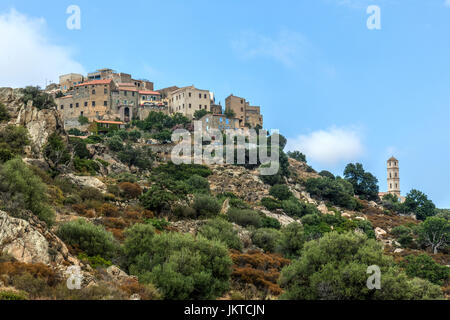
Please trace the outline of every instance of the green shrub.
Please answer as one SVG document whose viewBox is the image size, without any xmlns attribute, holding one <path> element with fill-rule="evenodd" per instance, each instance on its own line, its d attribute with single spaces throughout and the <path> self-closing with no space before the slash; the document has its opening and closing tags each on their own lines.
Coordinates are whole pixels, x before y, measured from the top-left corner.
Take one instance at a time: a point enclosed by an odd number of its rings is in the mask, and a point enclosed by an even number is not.
<svg viewBox="0 0 450 320">
<path fill-rule="evenodd" d="M 185 181 L 185 182 L 189 187 L 190 192 L 193 193 L 202 192 L 209 193 L 209 187 L 210 189 L 209 183 L 207 179 L 201 176 L 195 174 Z"/>
<path fill-rule="evenodd" d="M 121 137 L 117 136 L 113 136 L 107 140 L 106 144 L 111 151 L 115 152 L 119 152 L 123 150 L 124 148 L 123 141 Z"/>
<path fill-rule="evenodd" d="M 262 218 L 258 212 L 252 210 L 244 209 L 245 210 L 234 208 L 230 208 L 230 209 L 227 214 L 229 221 L 233 222 L 241 226 L 246 227 L 252 226 L 256 228 L 258 228 L 262 227 L 263 221 L 262 223 Z"/>
<path fill-rule="evenodd" d="M 103 258 L 99 255 L 91 257 L 84 253 L 79 253 L 78 258 L 79 260 L 89 264 L 91 267 L 95 269 L 100 268 L 106 268 L 112 265 L 112 262 Z"/>
<path fill-rule="evenodd" d="M 52 170 L 56 170 L 59 165 L 66 165 L 70 162 L 71 158 L 68 147 L 65 142 L 62 138 L 58 133 L 54 132 L 49 137 L 47 142 L 43 148 L 43 155 L 47 163 Z"/>
<path fill-rule="evenodd" d="M 71 137 L 69 141 L 73 149 L 74 155 L 74 156 L 79 158 L 82 159 L 90 159 L 91 155 L 88 149 L 87 149 L 85 141 L 79 138 L 75 138 Z"/>
<path fill-rule="evenodd" d="M 272 254 L 276 250 L 281 237 L 281 232 L 277 230 L 268 228 L 260 228 L 262 229 L 258 229 L 252 233 L 252 240 L 253 244 L 257 246 L 267 252 L 272 252 Z"/>
<path fill-rule="evenodd" d="M 450 274 L 450 268 L 446 266 L 441 265 L 435 262 L 429 255 L 425 254 L 416 255 L 410 255 L 406 256 L 404 261 L 400 264 L 405 270 L 406 274 L 410 277 L 418 277 L 429 281 L 442 287 L 445 281 L 449 280 Z"/>
<path fill-rule="evenodd" d="M 97 188 L 89 187 L 84 187 L 79 193 L 79 195 L 84 201 L 89 200 L 93 200 L 102 201 L 104 198 L 103 194 Z"/>
<path fill-rule="evenodd" d="M 262 227 L 264 228 L 268 228 L 277 229 L 277 230 L 281 228 L 281 224 L 280 223 L 277 219 L 270 217 L 266 216 L 265 214 L 261 213 L 262 219 Z"/>
<path fill-rule="evenodd" d="M 225 245 L 219 242 L 211 241 L 201 237 L 195 239 L 191 234 L 168 233 L 156 234 L 153 228 L 148 225 L 136 225 L 125 232 L 126 238 L 124 245 L 124 252 L 126 256 L 129 273 L 138 276 L 141 282 L 154 284 L 168 300 L 184 300 L 188 299 L 201 300 L 214 299 L 224 294 L 229 288 L 232 262 Z"/>
<path fill-rule="evenodd" d="M 26 88 L 20 89 L 23 95 L 22 100 L 25 105 L 27 105 L 29 101 L 33 101 L 33 106 L 40 110 L 45 109 L 55 109 L 56 105 L 52 96 L 49 94 L 41 90 L 40 87 L 27 86 Z"/>
<path fill-rule="evenodd" d="M 166 174 L 170 177 L 175 180 L 188 180 L 191 176 L 196 175 L 206 178 L 212 174 L 212 171 L 207 167 L 202 165 L 188 164 L 183 164 L 177 165 L 172 162 L 159 166 L 152 171 L 157 175 L 162 173 Z"/>
<path fill-rule="evenodd" d="M 84 174 L 95 175 L 100 171 L 100 167 L 98 162 L 94 160 L 85 159 L 81 159 L 77 157 L 76 156 L 73 160 L 74 168 L 79 172 Z"/>
<path fill-rule="evenodd" d="M 81 250 L 89 256 L 99 256 L 105 259 L 109 259 L 114 256 L 117 248 L 113 235 L 102 227 L 94 225 L 82 219 L 76 220 L 62 224 L 59 228 L 57 234 L 65 243 Z"/>
<path fill-rule="evenodd" d="M 281 234 L 279 243 L 277 248 L 277 252 L 280 253 L 288 259 L 292 259 L 301 256 L 301 251 L 306 241 L 306 237 L 302 225 L 298 223 L 291 223 L 281 229 Z"/>
<path fill-rule="evenodd" d="M 194 199 L 192 207 L 196 210 L 197 216 L 198 217 L 205 217 L 207 218 L 212 217 L 220 213 L 221 207 L 219 201 L 215 198 L 209 195 L 199 194 L 197 194 Z"/>
<path fill-rule="evenodd" d="M 8 111 L 4 105 L 5 104 L 0 103 L 0 122 L 7 121 L 9 121 L 11 117 L 8 112 Z"/>
<path fill-rule="evenodd" d="M 307 203 L 301 202 L 295 198 L 290 198 L 292 199 L 282 201 L 282 207 L 284 212 L 288 215 L 294 217 L 301 217 L 305 215 L 311 214 L 315 214 L 319 213 L 319 212 L 315 206 Z"/>
<path fill-rule="evenodd" d="M 270 195 L 279 200 L 286 200 L 292 197 L 293 195 L 288 186 L 286 185 L 281 184 L 277 184 L 277 185 L 272 186 L 269 191 Z"/>
<path fill-rule="evenodd" d="M 140 197 L 140 201 L 143 207 L 147 209 L 155 211 L 158 213 L 169 210 L 172 204 L 177 198 L 171 193 L 165 190 L 158 186 L 152 186 L 149 190 Z"/>
<path fill-rule="evenodd" d="M 174 215 L 179 218 L 182 219 L 195 219 L 197 216 L 196 210 L 188 206 L 177 206 L 174 210 Z"/>
<path fill-rule="evenodd" d="M 12 301 L 23 300 L 27 300 L 27 296 L 26 293 L 7 290 L 0 290 L 0 301 Z"/>
<path fill-rule="evenodd" d="M 261 200 L 261 205 L 262 205 L 268 209 L 266 210 L 272 211 L 283 208 L 282 207 L 282 205 L 281 201 L 271 198 L 266 197 L 262 199 Z"/>
<path fill-rule="evenodd" d="M 84 125 L 85 125 L 89 123 L 89 119 L 86 117 L 80 115 L 78 119 L 79 124 L 83 126 Z"/>
<path fill-rule="evenodd" d="M 286 153 L 289 158 L 292 158 L 300 162 L 302 162 L 306 163 L 306 156 L 302 153 L 298 151 L 294 151 L 292 152 L 290 151 Z"/>
<path fill-rule="evenodd" d="M 0 169 L 0 194 L 3 194 L 4 206 L 11 208 L 10 212 L 17 212 L 18 209 L 24 209 L 29 210 L 35 214 L 39 219 L 45 222 L 50 226 L 54 223 L 54 213 L 48 205 L 47 188 L 40 178 L 19 158 L 14 158 L 3 165 Z"/>
<path fill-rule="evenodd" d="M 221 218 L 217 218 L 212 220 L 208 220 L 204 225 L 199 228 L 198 234 L 210 240 L 220 241 L 227 245 L 228 248 L 238 250 L 242 250 L 242 244 L 239 237 L 237 232 L 234 228 L 232 224 Z"/>
<path fill-rule="evenodd" d="M 9 125 L 4 128 L 0 130 L 0 162 L 5 162 L 10 160 L 17 155 L 23 155 L 25 146 L 29 145 L 30 143 L 29 137 L 27 129 L 21 126 Z"/>
<path fill-rule="evenodd" d="M 164 231 L 170 224 L 169 222 L 163 219 L 159 219 L 153 218 L 152 219 L 148 219 L 145 221 L 146 223 L 151 225 L 156 229 L 160 231 Z"/>
<path fill-rule="evenodd" d="M 296 260 L 282 270 L 279 282 L 284 291 L 280 299 L 297 300 L 392 300 L 429 299 L 442 299 L 442 293 L 439 287 L 424 280 L 410 279 L 396 267 L 392 257 L 383 255 L 383 246 L 375 240 L 367 239 L 366 235 L 350 232 L 341 234 L 334 232 L 326 233 L 320 240 L 314 240 L 305 244 L 301 252 L 301 259 Z M 381 290 L 370 290 L 367 286 L 367 273 L 368 267 L 373 265 L 379 266 L 381 273 Z"/>
<path fill-rule="evenodd" d="M 401 225 L 396 227 L 391 230 L 391 233 L 395 236 L 397 241 L 404 247 L 410 247 L 413 242 L 413 234 L 411 229 L 405 226 Z"/>
<path fill-rule="evenodd" d="M 325 200 L 330 202 L 335 205 L 343 207 L 351 210 L 355 209 L 357 205 L 355 199 L 353 198 L 352 187 L 350 183 L 342 179 L 333 180 L 329 178 L 312 178 L 307 180 L 305 184 L 306 190 L 308 192 L 313 196 L 321 200 Z"/>
<path fill-rule="evenodd" d="M 229 201 L 230 208 L 231 207 L 241 209 L 250 209 L 250 205 L 246 203 L 246 202 L 241 199 L 237 198 L 231 198 Z"/>
</svg>

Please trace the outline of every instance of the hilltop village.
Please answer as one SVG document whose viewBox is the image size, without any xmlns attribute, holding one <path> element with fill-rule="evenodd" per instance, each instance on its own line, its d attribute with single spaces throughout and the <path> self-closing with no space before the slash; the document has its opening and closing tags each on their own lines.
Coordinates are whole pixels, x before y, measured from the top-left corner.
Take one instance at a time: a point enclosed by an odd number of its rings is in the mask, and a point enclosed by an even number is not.
<svg viewBox="0 0 450 320">
<path fill-rule="evenodd" d="M 263 128 L 263 117 L 259 106 L 253 106 L 244 98 L 231 95 L 226 98 L 225 110 L 220 104 L 216 104 L 214 93 L 208 90 L 199 89 L 194 86 L 182 87 L 173 86 L 168 88 L 154 90 L 154 83 L 147 80 L 136 80 L 129 74 L 116 72 L 110 69 L 100 69 L 85 76 L 80 74 L 69 74 L 60 76 L 59 84 L 53 84 L 47 87 L 47 92 L 53 95 L 59 112 L 64 122 L 65 130 L 83 127 L 79 120 L 85 118 L 90 122 L 95 122 L 103 125 L 114 124 L 124 125 L 135 120 L 145 120 L 152 111 L 161 112 L 167 115 L 181 114 L 191 120 L 198 114 L 202 115 L 198 120 L 202 121 L 206 130 L 216 129 Z"/>
</svg>

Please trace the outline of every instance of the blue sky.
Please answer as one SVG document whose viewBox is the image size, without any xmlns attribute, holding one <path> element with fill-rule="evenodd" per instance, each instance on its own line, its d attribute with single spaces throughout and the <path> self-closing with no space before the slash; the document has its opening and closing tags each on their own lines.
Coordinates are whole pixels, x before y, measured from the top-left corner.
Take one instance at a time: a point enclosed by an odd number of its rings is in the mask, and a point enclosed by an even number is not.
<svg viewBox="0 0 450 320">
<path fill-rule="evenodd" d="M 386 190 L 386 160 L 394 154 L 400 161 L 401 188 L 404 195 L 413 188 L 423 191 L 440 207 L 450 207 L 450 136 L 448 132 L 450 113 L 450 40 L 450 0 L 321 0 L 265 1 L 261 0 L 193 1 L 38 1 L 3 0 L 0 4 L 0 86 L 20 86 L 28 84 L 44 84 L 46 79 L 57 80 L 57 74 L 69 72 L 85 72 L 107 67 L 153 81 L 156 89 L 174 85 L 192 85 L 213 91 L 221 103 L 231 93 L 241 96 L 262 107 L 266 129 L 279 129 L 289 140 L 289 149 L 303 149 L 315 170 L 326 169 L 341 175 L 346 163 L 359 161 L 380 180 L 380 191 Z M 381 30 L 368 30 L 366 7 L 373 3 L 381 8 Z M 81 8 L 81 30 L 68 30 L 66 8 L 73 3 Z"/>
</svg>

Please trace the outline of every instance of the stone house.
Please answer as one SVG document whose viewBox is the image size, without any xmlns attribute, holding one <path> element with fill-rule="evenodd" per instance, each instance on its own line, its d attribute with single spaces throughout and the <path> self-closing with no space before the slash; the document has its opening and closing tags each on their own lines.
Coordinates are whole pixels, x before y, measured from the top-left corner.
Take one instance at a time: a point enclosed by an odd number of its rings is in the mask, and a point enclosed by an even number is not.
<svg viewBox="0 0 450 320">
<path fill-rule="evenodd" d="M 208 90 L 204 90 L 198 89 L 193 86 L 189 86 L 178 89 L 169 93 L 169 113 L 172 114 L 176 113 L 180 113 L 190 119 L 193 119 L 195 111 L 205 109 L 203 110 L 211 111 L 211 95 Z"/>
<path fill-rule="evenodd" d="M 253 127 L 259 126 L 263 127 L 263 118 L 260 112 L 260 106 L 250 106 L 250 104 L 245 98 L 237 97 L 232 94 L 226 98 L 226 110 L 232 110 L 234 113 L 236 118 L 240 119 L 239 120 L 240 127 L 250 126 Z"/>
</svg>

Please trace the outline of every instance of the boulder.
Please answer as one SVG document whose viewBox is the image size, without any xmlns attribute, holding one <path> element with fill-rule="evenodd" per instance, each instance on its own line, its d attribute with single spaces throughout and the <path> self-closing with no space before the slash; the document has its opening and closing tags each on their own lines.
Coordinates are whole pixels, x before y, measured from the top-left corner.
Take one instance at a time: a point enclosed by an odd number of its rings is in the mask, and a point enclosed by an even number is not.
<svg viewBox="0 0 450 320">
<path fill-rule="evenodd" d="M 105 193 L 107 189 L 107 188 L 106 184 L 99 180 L 98 178 L 90 176 L 77 176 L 73 174 L 66 174 L 61 176 L 61 177 L 66 178 L 73 183 L 79 186 L 84 187 L 89 187 L 97 189 L 102 192 Z"/>
<path fill-rule="evenodd" d="M 230 205 L 229 203 L 230 199 L 228 197 L 223 203 L 220 213 L 220 214 L 225 215 L 226 215 L 229 209 L 230 209 Z"/>
<path fill-rule="evenodd" d="M 375 233 L 376 237 L 378 240 L 384 237 L 387 233 L 387 232 L 379 227 L 376 227 L 375 229 Z"/>
<path fill-rule="evenodd" d="M 6 212 L 0 210 L 0 252 L 6 253 L 12 256 L 20 262 L 28 263 L 61 264 L 65 261 L 71 263 L 77 263 L 77 259 L 71 257 L 66 246 L 58 237 L 48 230 L 47 226 L 30 213 L 24 213 L 24 219 L 21 219 L 9 216 Z"/>
</svg>

